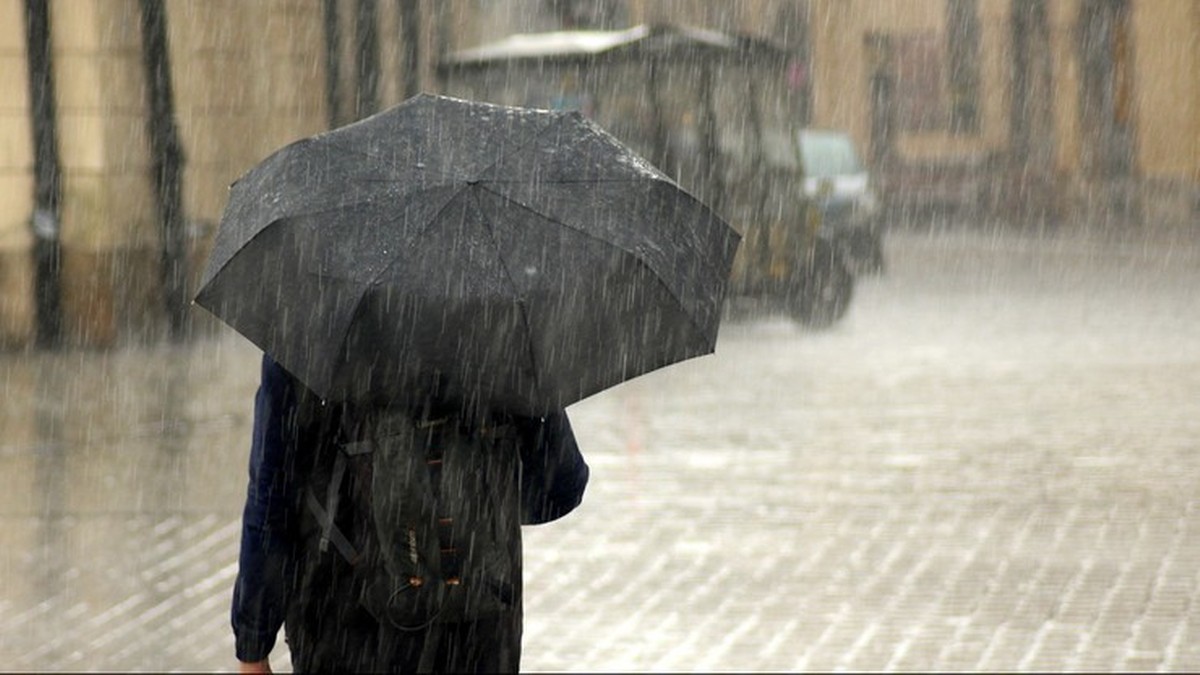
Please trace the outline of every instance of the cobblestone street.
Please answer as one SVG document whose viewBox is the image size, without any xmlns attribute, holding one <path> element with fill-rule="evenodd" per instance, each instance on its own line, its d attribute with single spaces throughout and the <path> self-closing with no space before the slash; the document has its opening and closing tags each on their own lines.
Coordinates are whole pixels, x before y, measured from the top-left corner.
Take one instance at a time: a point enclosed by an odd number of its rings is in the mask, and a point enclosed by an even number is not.
<svg viewBox="0 0 1200 675">
<path fill-rule="evenodd" d="M 585 504 L 565 520 L 526 530 L 525 671 L 661 671 L 1200 670 L 1200 243 L 1162 234 L 1139 241 L 1067 231 L 1042 236 L 953 230 L 892 232 L 885 276 L 861 278 L 848 316 L 830 331 L 807 332 L 781 317 L 735 317 L 724 325 L 717 353 L 654 373 L 577 404 L 569 411 L 593 473 Z M 0 665 L 13 670 L 230 670 L 235 667 L 228 623 L 258 351 L 235 336 L 224 334 L 191 346 L 0 356 Z M 277 670 L 291 669 L 281 642 L 274 659 Z"/>
</svg>

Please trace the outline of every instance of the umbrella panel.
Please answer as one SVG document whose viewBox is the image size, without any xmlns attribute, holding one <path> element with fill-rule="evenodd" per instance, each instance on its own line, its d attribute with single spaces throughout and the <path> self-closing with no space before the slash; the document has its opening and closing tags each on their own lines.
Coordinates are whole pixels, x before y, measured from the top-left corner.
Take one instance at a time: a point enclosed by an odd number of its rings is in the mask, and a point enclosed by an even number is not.
<svg viewBox="0 0 1200 675">
<path fill-rule="evenodd" d="M 595 392 L 678 359 L 681 351 L 696 356 L 713 348 L 695 328 L 672 293 L 640 259 L 601 240 L 519 210 L 478 209 L 468 195 L 448 207 L 366 295 L 347 338 L 340 375 L 330 389 L 338 397 L 356 398 L 386 396 L 433 387 L 451 397 L 536 414 L 563 407 Z"/>
<path fill-rule="evenodd" d="M 281 220 L 259 234 L 228 262 L 197 300 L 270 354 L 321 396 L 334 399 L 393 398 L 435 391 L 449 397 L 535 414 L 559 408 L 624 380 L 677 360 L 681 352 L 697 356 L 713 348 L 696 329 L 672 292 L 641 259 L 594 236 L 535 215 L 522 206 L 473 189 L 443 192 L 413 208 L 396 214 L 383 207 L 359 205 L 335 219 L 324 213 Z"/>
<path fill-rule="evenodd" d="M 729 265 L 739 243 L 739 235 L 701 203 L 669 182 L 657 180 L 621 181 L 590 183 L 544 183 L 536 186 L 524 183 L 489 183 L 484 186 L 503 200 L 484 205 L 487 210 L 511 209 L 518 205 L 559 228 L 569 229 L 635 256 L 657 273 L 659 283 L 666 286 L 714 346 Z M 520 247 L 525 234 L 510 228 L 499 237 L 502 246 Z"/>
<path fill-rule="evenodd" d="M 556 298 L 460 298 L 444 303 L 422 297 L 377 289 L 367 294 L 351 328 L 330 394 L 335 398 L 364 399 L 395 399 L 432 390 L 449 399 L 528 414 L 543 414 L 565 406 L 618 383 L 678 360 L 681 351 L 697 355 L 711 351 L 693 331 L 679 329 L 688 323 L 681 310 L 664 294 L 661 312 L 646 312 L 633 305 L 609 304 L 591 309 Z M 577 288 L 581 296 L 593 292 L 628 293 L 652 273 L 626 256 L 624 264 L 613 265 L 613 276 L 606 282 L 593 278 L 589 283 L 597 288 Z"/>
<path fill-rule="evenodd" d="M 513 155 L 558 124 L 562 115 L 539 110 L 514 108 L 434 96 L 418 96 L 390 109 L 363 120 L 317 136 L 313 140 L 339 154 L 348 166 L 363 165 L 379 168 L 395 180 L 410 182 L 429 175 L 436 183 L 448 180 L 462 182 L 476 179 L 500 158 Z M 327 174 L 338 181 L 347 175 L 339 171 Z"/>
<path fill-rule="evenodd" d="M 367 286 L 354 278 L 313 273 L 312 258 L 319 245 L 308 239 L 303 227 L 289 227 L 281 224 L 261 232 L 225 264 L 198 296 L 197 301 L 267 353 L 315 391 L 331 380 L 342 339 Z"/>
<path fill-rule="evenodd" d="M 251 339 L 325 398 L 388 395 L 432 388 L 532 413 L 559 408 L 633 376 L 713 350 L 726 274 L 739 237 L 729 226 L 610 136 L 580 116 L 500 107 L 435 97 L 419 97 L 370 119 L 287 146 L 235 183 L 198 302 Z"/>
</svg>

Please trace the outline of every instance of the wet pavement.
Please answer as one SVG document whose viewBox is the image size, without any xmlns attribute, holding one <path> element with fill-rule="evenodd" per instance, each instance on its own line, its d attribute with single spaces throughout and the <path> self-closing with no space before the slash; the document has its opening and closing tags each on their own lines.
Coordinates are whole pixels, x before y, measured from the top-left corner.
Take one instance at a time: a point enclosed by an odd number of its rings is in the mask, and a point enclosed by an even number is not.
<svg viewBox="0 0 1200 675">
<path fill-rule="evenodd" d="M 1044 235 L 928 229 L 894 233 L 888 242 L 889 272 L 861 282 L 848 317 L 828 332 L 806 332 L 782 318 L 735 316 L 723 329 L 717 354 L 656 372 L 582 402 L 569 410 L 594 473 L 585 505 L 561 522 L 526 530 L 526 670 L 635 671 L 696 670 L 1200 670 L 1200 265 L 1200 238 L 1160 233 L 1144 241 L 1066 232 Z M 234 667 L 228 620 L 258 351 L 228 333 L 190 346 L 0 356 L 0 665 L 9 670 L 228 670 Z M 272 661 L 288 670 L 283 646 Z"/>
</svg>

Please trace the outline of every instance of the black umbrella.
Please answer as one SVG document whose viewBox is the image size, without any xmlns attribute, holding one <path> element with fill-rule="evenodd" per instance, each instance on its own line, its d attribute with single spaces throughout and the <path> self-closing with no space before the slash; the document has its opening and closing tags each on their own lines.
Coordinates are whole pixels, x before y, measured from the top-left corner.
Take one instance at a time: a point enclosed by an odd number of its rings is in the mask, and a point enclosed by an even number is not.
<svg viewBox="0 0 1200 675">
<path fill-rule="evenodd" d="M 714 351 L 725 285 L 740 236 L 714 213 L 602 129 L 579 114 L 501 106 L 423 94 L 362 121 L 285 146 L 235 182 L 196 301 L 252 341 L 323 398 L 336 399 L 427 393 L 432 386 L 442 395 L 531 414 L 554 410 L 653 369 Z"/>
</svg>

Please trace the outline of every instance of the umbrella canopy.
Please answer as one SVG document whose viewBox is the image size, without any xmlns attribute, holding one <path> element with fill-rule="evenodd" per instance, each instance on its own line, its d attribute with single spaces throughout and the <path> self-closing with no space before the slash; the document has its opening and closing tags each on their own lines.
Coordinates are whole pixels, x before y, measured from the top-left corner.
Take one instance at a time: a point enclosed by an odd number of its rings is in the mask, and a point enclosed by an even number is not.
<svg viewBox="0 0 1200 675">
<path fill-rule="evenodd" d="M 233 185 L 196 302 L 255 343 L 320 396 L 332 400 L 436 394 L 528 414 L 549 412 L 653 369 L 714 351 L 726 282 L 740 236 L 729 225 L 624 145 L 581 115 L 502 106 L 422 94 L 365 120 L 291 144 L 271 155 Z"/>
</svg>

